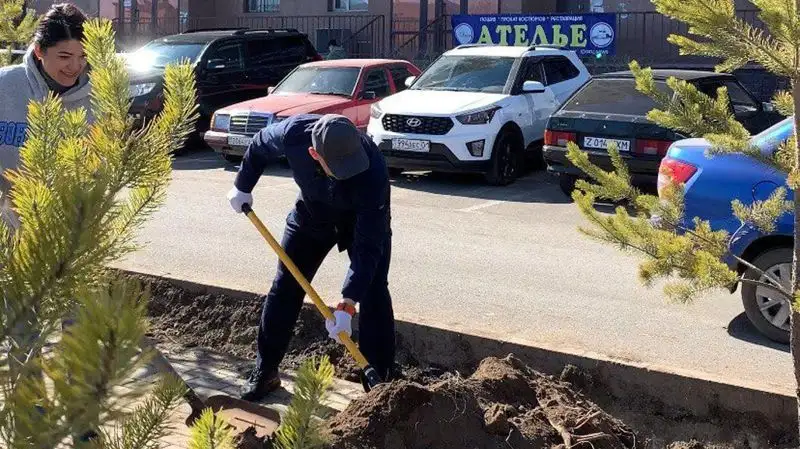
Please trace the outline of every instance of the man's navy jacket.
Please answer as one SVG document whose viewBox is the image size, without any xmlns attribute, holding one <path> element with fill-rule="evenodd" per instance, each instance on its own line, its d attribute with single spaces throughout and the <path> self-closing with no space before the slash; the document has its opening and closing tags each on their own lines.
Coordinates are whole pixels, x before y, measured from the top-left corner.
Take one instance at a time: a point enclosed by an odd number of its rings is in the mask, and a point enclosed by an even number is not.
<svg viewBox="0 0 800 449">
<path fill-rule="evenodd" d="M 362 147 L 369 157 L 370 165 L 367 170 L 347 180 L 336 180 L 326 175 L 317 161 L 310 156 L 311 129 L 321 115 L 298 115 L 267 127 L 256 134 L 244 157 L 234 185 L 242 192 L 250 193 L 268 164 L 277 162 L 280 156 L 285 156 L 292 170 L 294 179 L 300 189 L 297 203 L 288 220 L 288 224 L 306 235 L 299 238 L 320 238 L 323 242 L 328 235 L 336 239 L 340 251 L 348 249 L 351 263 L 343 286 L 342 296 L 358 302 L 365 300 L 376 271 L 384 257 L 389 257 L 390 238 L 391 234 L 390 187 L 387 168 L 384 159 L 376 145 L 365 135 L 361 135 Z"/>
</svg>

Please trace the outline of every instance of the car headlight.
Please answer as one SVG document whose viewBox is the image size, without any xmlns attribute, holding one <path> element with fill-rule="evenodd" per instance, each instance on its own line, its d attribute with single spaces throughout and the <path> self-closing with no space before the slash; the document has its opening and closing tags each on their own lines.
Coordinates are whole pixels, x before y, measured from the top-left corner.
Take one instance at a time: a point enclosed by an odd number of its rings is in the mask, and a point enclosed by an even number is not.
<svg viewBox="0 0 800 449">
<path fill-rule="evenodd" d="M 145 95 L 151 92 L 155 87 L 157 83 L 141 83 L 139 84 L 134 84 L 129 87 L 129 95 L 134 98 Z"/>
<path fill-rule="evenodd" d="M 373 103 L 371 106 L 370 110 L 370 114 L 371 118 L 377 119 L 381 117 L 382 113 L 382 111 L 378 103 Z"/>
<path fill-rule="evenodd" d="M 230 125 L 230 114 L 214 114 L 212 119 L 212 123 L 211 128 L 216 131 L 222 131 L 226 132 L 229 131 Z"/>
<path fill-rule="evenodd" d="M 465 125 L 473 125 L 486 124 L 490 123 L 493 117 L 500 107 L 493 107 L 488 109 L 461 115 L 455 117 L 461 123 Z"/>
</svg>

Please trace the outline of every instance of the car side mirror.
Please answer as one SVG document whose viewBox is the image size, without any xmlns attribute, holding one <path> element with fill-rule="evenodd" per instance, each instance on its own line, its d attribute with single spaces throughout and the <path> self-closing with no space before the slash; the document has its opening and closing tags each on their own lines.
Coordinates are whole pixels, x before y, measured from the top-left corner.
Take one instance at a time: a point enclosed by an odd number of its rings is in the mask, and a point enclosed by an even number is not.
<svg viewBox="0 0 800 449">
<path fill-rule="evenodd" d="M 776 109 L 774 104 L 770 102 L 763 102 L 762 105 L 762 111 L 770 113 L 775 112 Z"/>
<path fill-rule="evenodd" d="M 524 81 L 522 88 L 523 93 L 541 93 L 545 92 L 545 86 L 541 82 L 533 81 Z"/>
<path fill-rule="evenodd" d="M 377 98 L 377 96 L 376 92 L 372 91 L 363 91 L 361 95 L 361 99 L 368 100 L 373 100 Z"/>
<path fill-rule="evenodd" d="M 413 84 L 417 77 L 415 76 L 410 76 L 406 78 L 404 83 L 406 87 L 411 87 L 412 83 Z"/>
<path fill-rule="evenodd" d="M 272 94 L 275 91 L 276 87 L 277 86 L 269 86 L 267 90 L 268 92 L 268 94 Z"/>
<path fill-rule="evenodd" d="M 205 67 L 209 70 L 216 71 L 221 70 L 226 68 L 225 61 L 224 59 L 210 59 Z"/>
</svg>

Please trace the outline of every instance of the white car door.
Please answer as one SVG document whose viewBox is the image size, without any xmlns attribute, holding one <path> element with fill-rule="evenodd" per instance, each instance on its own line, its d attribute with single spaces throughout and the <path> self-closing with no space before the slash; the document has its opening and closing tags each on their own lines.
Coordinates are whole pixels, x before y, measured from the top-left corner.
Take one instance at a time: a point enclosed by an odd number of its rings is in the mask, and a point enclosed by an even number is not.
<svg viewBox="0 0 800 449">
<path fill-rule="evenodd" d="M 522 93 L 518 96 L 520 100 L 515 107 L 522 108 L 517 115 L 517 121 L 523 132 L 526 146 L 535 141 L 543 139 L 547 120 L 559 105 L 557 98 L 552 90 L 546 87 L 544 92 L 530 93 Z M 520 86 L 526 81 L 537 81 L 546 86 L 541 61 L 537 58 L 527 58 L 522 69 L 523 74 Z"/>
</svg>

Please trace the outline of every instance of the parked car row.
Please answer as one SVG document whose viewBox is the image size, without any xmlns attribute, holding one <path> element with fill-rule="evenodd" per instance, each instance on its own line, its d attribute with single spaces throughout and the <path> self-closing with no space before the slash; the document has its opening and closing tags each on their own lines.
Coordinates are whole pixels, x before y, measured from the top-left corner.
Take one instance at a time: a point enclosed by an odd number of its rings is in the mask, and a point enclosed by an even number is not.
<svg viewBox="0 0 800 449">
<path fill-rule="evenodd" d="M 408 61 L 379 59 L 358 59 L 312 62 L 299 65 L 263 96 L 216 109 L 204 141 L 232 162 L 241 157 L 257 130 L 298 113 L 338 113 L 347 116 L 370 136 L 386 156 L 388 165 L 393 172 L 411 169 L 481 173 L 492 185 L 504 185 L 515 181 L 526 157 L 532 156 L 540 160 L 546 122 L 558 106 L 590 78 L 590 74 L 575 53 L 547 47 L 516 47 L 481 45 L 464 45 L 445 53 L 423 72 Z"/>
</svg>

